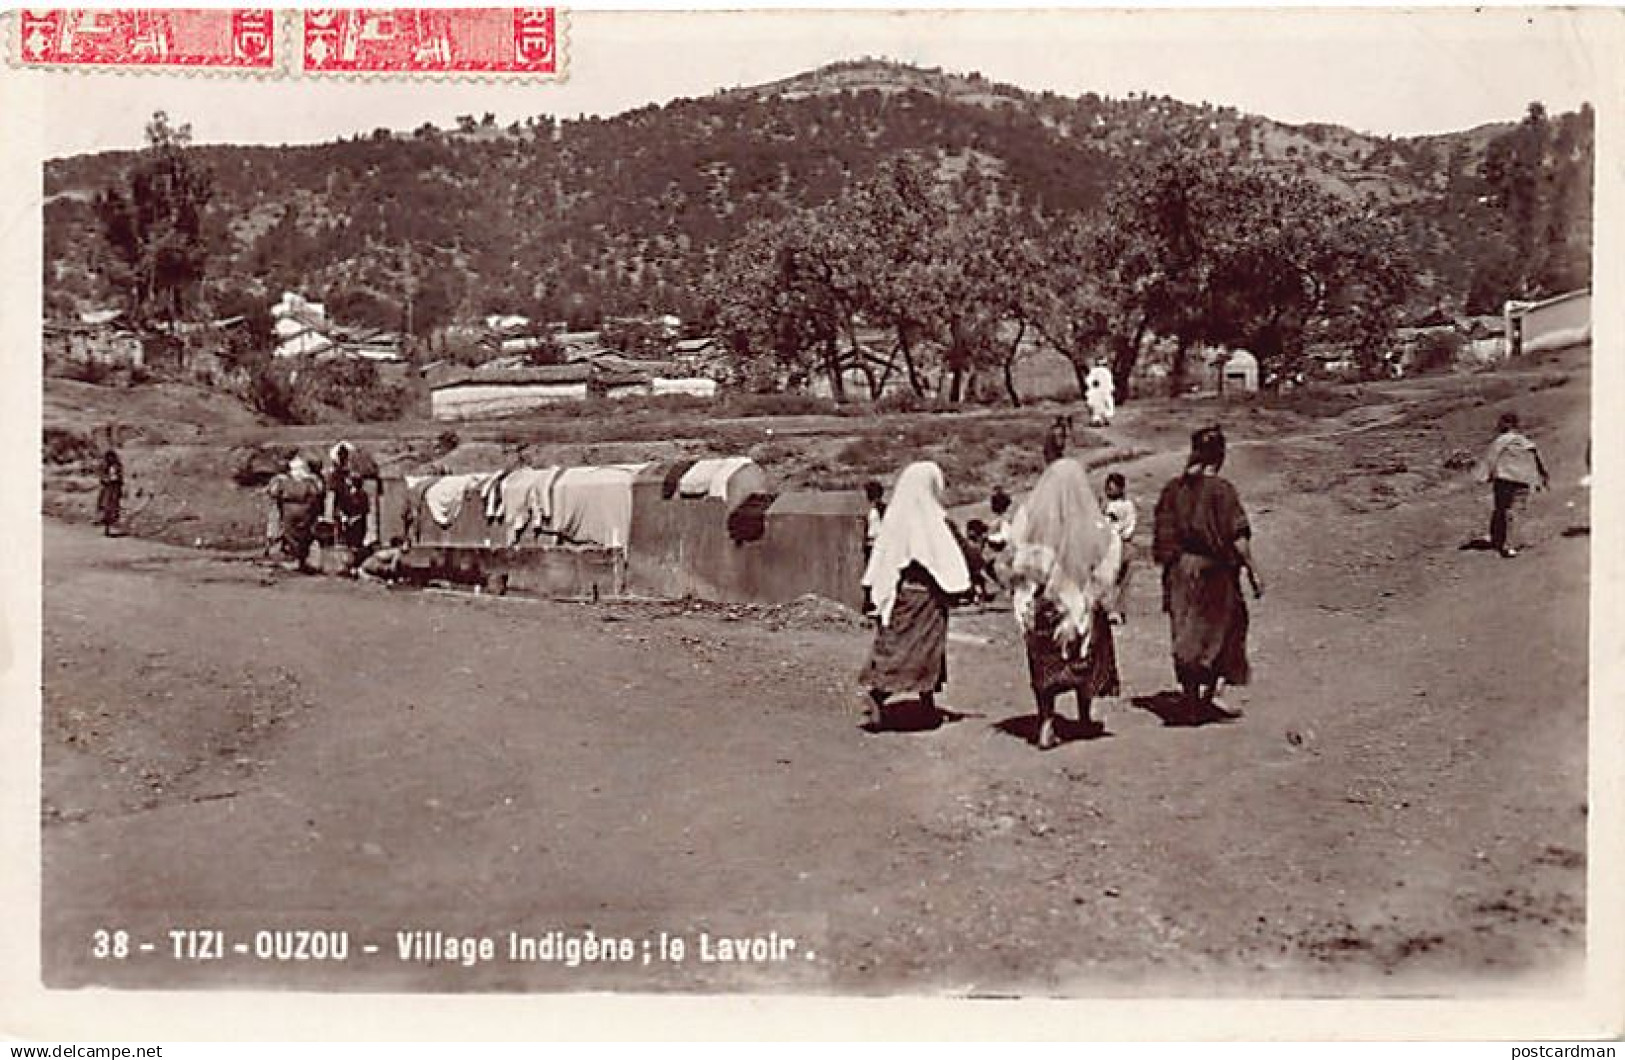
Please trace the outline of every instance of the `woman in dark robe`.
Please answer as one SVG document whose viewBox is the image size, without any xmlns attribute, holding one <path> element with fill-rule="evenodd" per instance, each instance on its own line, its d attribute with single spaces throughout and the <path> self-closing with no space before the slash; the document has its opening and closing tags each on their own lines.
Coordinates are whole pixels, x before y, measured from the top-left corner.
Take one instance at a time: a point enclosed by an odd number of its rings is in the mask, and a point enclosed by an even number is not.
<svg viewBox="0 0 1625 1060">
<path fill-rule="evenodd" d="M 330 454 L 331 468 L 327 477 L 327 506 L 326 517 L 334 527 L 335 542 L 348 550 L 348 563 L 352 570 L 360 563 L 373 536 L 375 498 L 379 491 L 378 470 L 370 456 L 347 441 L 341 441 L 334 446 Z"/>
<path fill-rule="evenodd" d="M 121 517 L 122 496 L 124 487 L 124 476 L 121 459 L 116 451 L 110 448 L 104 453 L 99 479 L 99 489 L 97 503 L 97 525 L 104 527 L 104 536 L 111 536 Z"/>
<path fill-rule="evenodd" d="M 1221 683 L 1246 684 L 1250 677 L 1246 646 L 1249 617 L 1239 578 L 1245 571 L 1256 597 L 1263 598 L 1264 584 L 1251 551 L 1249 522 L 1234 486 L 1218 474 L 1227 456 L 1223 432 L 1216 426 L 1194 432 L 1185 470 L 1163 488 L 1155 509 L 1153 555 L 1163 571 L 1164 610 L 1169 614 L 1175 674 L 1190 704 L 1212 712 Z"/>
<path fill-rule="evenodd" d="M 870 725 L 879 725 L 887 699 L 893 694 L 915 694 L 926 711 L 935 710 L 935 695 L 945 685 L 948 612 L 951 600 L 970 591 L 970 576 L 963 549 L 942 505 L 943 475 L 936 463 L 922 462 L 908 465 L 900 475 L 877 532 L 862 583 L 869 593 L 877 623 L 874 645 L 859 678 L 868 693 L 863 719 Z"/>
<path fill-rule="evenodd" d="M 1099 729 L 1090 709 L 1094 697 L 1120 694 L 1115 649 L 1107 607 L 1113 601 L 1121 558 L 1121 542 L 1103 514 L 1084 467 L 1075 460 L 1063 458 L 1050 464 L 1010 523 L 1014 612 L 1023 629 L 1031 684 L 1037 707 L 1039 748 L 1047 750 L 1058 743 L 1055 730 L 1056 701 L 1070 692 L 1076 696 L 1079 723 L 1086 731 Z"/>
</svg>

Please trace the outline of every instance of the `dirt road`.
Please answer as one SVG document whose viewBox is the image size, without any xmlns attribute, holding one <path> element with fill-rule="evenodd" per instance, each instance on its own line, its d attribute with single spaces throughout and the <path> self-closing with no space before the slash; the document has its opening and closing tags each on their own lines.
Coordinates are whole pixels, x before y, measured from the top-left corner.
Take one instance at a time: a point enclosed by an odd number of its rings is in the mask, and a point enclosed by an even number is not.
<svg viewBox="0 0 1625 1060">
<path fill-rule="evenodd" d="M 738 612 L 445 597 L 272 573 L 244 561 L 49 522 L 45 531 L 44 939 L 51 985 L 298 986 L 361 990 L 780 990 L 840 993 L 1301 994 L 1474 992 L 1550 987 L 1579 960 L 1584 932 L 1588 538 L 1580 472 L 1590 388 L 1579 378 L 1425 416 L 1371 417 L 1369 430 L 1239 446 L 1228 469 L 1252 511 L 1271 595 L 1254 609 L 1254 686 L 1234 692 L 1239 722 L 1188 727 L 1157 695 L 1172 683 L 1154 575 L 1142 570 L 1119 645 L 1126 696 L 1100 704 L 1108 734 L 1040 754 L 1026 742 L 1024 665 L 1008 613 L 956 615 L 947 705 L 963 717 L 938 727 L 868 736 L 854 726 L 851 679 L 867 647 L 863 630 L 817 611 Z M 1525 413 L 1559 479 L 1522 524 L 1532 547 L 1514 561 L 1459 547 L 1487 517 L 1485 492 L 1441 465 L 1455 449 L 1478 446 L 1505 403 Z M 505 960 L 509 931 L 554 944 L 589 932 L 633 941 L 629 960 Z M 345 961 L 259 959 L 257 932 L 288 928 L 347 930 Z M 495 939 L 493 959 L 400 959 L 398 931 Z M 223 930 L 223 959 L 176 959 L 169 929 Z M 1129 477 L 1145 508 L 1179 456 L 1164 446 Z M 755 960 L 716 960 L 722 939 L 772 934 Z M 97 929 L 130 931 L 126 957 L 96 956 Z"/>
</svg>

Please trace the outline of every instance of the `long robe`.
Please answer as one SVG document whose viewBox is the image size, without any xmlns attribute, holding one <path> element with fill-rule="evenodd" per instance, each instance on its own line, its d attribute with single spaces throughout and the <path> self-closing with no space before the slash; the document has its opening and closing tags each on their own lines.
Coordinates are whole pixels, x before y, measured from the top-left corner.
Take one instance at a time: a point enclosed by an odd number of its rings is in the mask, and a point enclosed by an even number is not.
<svg viewBox="0 0 1625 1060">
<path fill-rule="evenodd" d="M 1153 553 L 1163 570 L 1164 608 L 1170 618 L 1172 652 L 1177 676 L 1182 683 L 1209 683 L 1217 678 L 1240 686 L 1251 677 L 1246 648 L 1249 615 L 1240 584 L 1241 561 L 1234 542 L 1250 536 L 1250 526 L 1236 490 L 1227 480 L 1214 475 L 1184 474 L 1169 482 L 1160 495 L 1155 512 Z"/>
<path fill-rule="evenodd" d="M 124 484 L 122 464 L 117 462 L 106 462 L 103 467 L 97 501 L 97 523 L 110 529 L 118 523 L 121 515 L 122 499 Z"/>
<path fill-rule="evenodd" d="M 268 485 L 267 492 L 279 510 L 282 548 L 287 555 L 302 564 L 307 561 L 314 539 L 316 523 L 321 513 L 324 496 L 322 482 L 312 474 L 280 474 Z"/>
<path fill-rule="evenodd" d="M 934 693 L 942 690 L 947 680 L 946 658 L 949 600 L 930 574 L 915 563 L 905 570 L 898 583 L 889 622 L 878 625 L 870 654 L 859 676 L 859 682 L 863 687 L 889 694 Z"/>
<path fill-rule="evenodd" d="M 1099 506 L 1082 463 L 1064 458 L 1050 464 L 1010 523 L 1014 615 L 1022 626 L 1033 692 L 1041 697 L 1072 691 L 1086 698 L 1117 695 L 1120 691 L 1113 636 L 1104 606 L 1115 596 L 1116 578 L 1121 565 L 1121 542 Z"/>
<path fill-rule="evenodd" d="M 943 480 L 940 468 L 931 462 L 918 462 L 903 469 L 882 520 L 863 577 L 863 586 L 870 594 L 877 622 L 876 638 L 859 680 L 869 690 L 886 694 L 939 692 L 946 680 L 946 648 L 949 600 L 970 590 L 970 576 L 963 543 L 949 521 L 942 504 Z"/>
</svg>

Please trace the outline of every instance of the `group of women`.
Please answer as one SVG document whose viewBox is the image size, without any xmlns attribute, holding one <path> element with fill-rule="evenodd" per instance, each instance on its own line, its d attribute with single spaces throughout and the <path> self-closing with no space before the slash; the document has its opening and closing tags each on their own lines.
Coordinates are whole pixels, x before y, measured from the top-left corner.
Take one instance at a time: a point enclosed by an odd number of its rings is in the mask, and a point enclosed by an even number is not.
<svg viewBox="0 0 1625 1060">
<path fill-rule="evenodd" d="M 1008 542 L 1014 611 L 1021 627 L 1038 721 L 1036 741 L 1043 750 L 1057 745 L 1056 705 L 1067 692 L 1075 695 L 1079 722 L 1085 733 L 1102 728 L 1091 713 L 1093 698 L 1120 694 L 1115 645 L 1109 615 L 1123 566 L 1120 540 L 1108 522 L 1082 463 L 1057 453 L 1010 522 Z M 1235 488 L 1219 474 L 1225 459 L 1225 439 L 1217 426 L 1195 432 L 1185 468 L 1161 491 L 1155 513 L 1153 556 L 1163 572 L 1163 608 L 1170 618 L 1175 671 L 1185 697 L 1194 709 L 1217 711 L 1215 697 L 1224 683 L 1244 684 L 1249 678 L 1246 648 L 1248 613 L 1240 582 L 1244 573 L 1258 597 L 1264 590 L 1250 547 L 1250 527 Z M 859 679 L 866 689 L 865 720 L 878 726 L 890 697 L 912 694 L 930 711 L 945 683 L 949 607 L 971 589 L 968 565 L 943 503 L 944 478 L 937 464 L 919 461 L 903 469 L 876 534 L 863 580 L 878 622 L 873 647 Z"/>
<path fill-rule="evenodd" d="M 326 477 L 303 456 L 291 457 L 287 471 L 272 478 L 266 489 L 269 504 L 265 543 L 267 556 L 278 547 L 292 565 L 303 572 L 310 569 L 310 555 L 317 536 L 318 526 L 325 520 L 332 528 L 331 543 L 344 546 L 351 567 L 360 562 L 367 547 L 376 540 L 374 511 L 381 486 L 378 467 L 369 454 L 342 440 L 331 449 Z"/>
</svg>

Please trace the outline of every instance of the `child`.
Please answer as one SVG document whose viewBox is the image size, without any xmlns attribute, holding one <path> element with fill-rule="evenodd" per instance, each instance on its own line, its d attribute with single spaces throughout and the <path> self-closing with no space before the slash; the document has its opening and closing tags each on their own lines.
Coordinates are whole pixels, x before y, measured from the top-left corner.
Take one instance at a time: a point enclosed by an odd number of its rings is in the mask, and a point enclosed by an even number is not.
<svg viewBox="0 0 1625 1060">
<path fill-rule="evenodd" d="M 993 517 L 993 523 L 988 533 L 987 541 L 995 551 L 1003 551 L 1009 542 L 1009 522 L 1008 513 L 1011 507 L 1012 499 L 1002 486 L 996 486 L 991 493 L 989 504 Z"/>
<path fill-rule="evenodd" d="M 1493 508 L 1490 524 L 1490 542 L 1503 558 L 1514 558 L 1518 553 L 1512 542 L 1515 510 L 1522 507 L 1531 491 L 1549 486 L 1549 475 L 1533 442 L 1519 431 L 1519 419 L 1516 413 L 1508 411 L 1499 417 L 1497 434 L 1476 469 L 1479 479 L 1492 485 Z"/>
<path fill-rule="evenodd" d="M 872 479 L 864 483 L 863 489 L 869 505 L 865 525 L 863 553 L 866 563 L 871 555 L 885 513 L 884 490 L 880 482 Z M 872 617 L 875 613 L 869 588 L 865 586 L 863 597 L 863 614 L 867 617 Z"/>
<path fill-rule="evenodd" d="M 364 582 L 392 582 L 401 578 L 404 554 L 408 547 L 402 537 L 391 537 L 388 547 L 376 550 L 369 555 L 355 570 L 357 578 Z"/>
<path fill-rule="evenodd" d="M 1107 499 L 1105 514 L 1122 543 L 1122 557 L 1111 607 L 1110 617 L 1113 624 L 1123 624 L 1126 616 L 1123 604 L 1127 597 L 1131 568 L 1132 548 L 1131 539 L 1137 526 L 1137 509 L 1133 501 L 1126 496 L 1126 481 L 1122 473 L 1112 472 L 1105 479 L 1105 494 Z"/>
<path fill-rule="evenodd" d="M 964 551 L 970 578 L 972 599 L 977 603 L 986 603 L 992 600 L 1003 585 L 994 568 L 993 557 L 994 549 L 987 524 L 982 520 L 973 518 L 966 523 Z"/>
<path fill-rule="evenodd" d="M 872 550 L 885 510 L 883 487 L 879 482 L 871 479 L 865 483 L 863 489 L 870 506 L 866 518 L 864 553 L 866 559 Z"/>
</svg>

